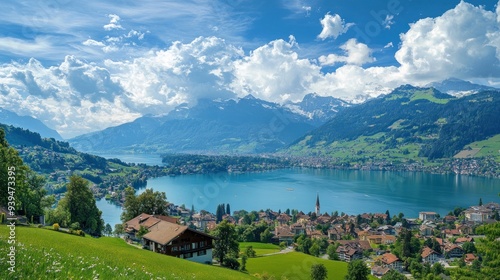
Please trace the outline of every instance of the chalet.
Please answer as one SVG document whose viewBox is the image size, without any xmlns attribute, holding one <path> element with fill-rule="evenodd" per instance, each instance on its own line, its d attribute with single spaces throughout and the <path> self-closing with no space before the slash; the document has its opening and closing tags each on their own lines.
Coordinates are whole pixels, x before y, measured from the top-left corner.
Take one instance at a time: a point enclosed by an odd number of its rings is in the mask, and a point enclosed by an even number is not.
<svg viewBox="0 0 500 280">
<path fill-rule="evenodd" d="M 349 245 L 342 245 L 337 248 L 336 252 L 338 255 L 340 260 L 347 262 L 349 262 L 357 259 L 361 259 L 363 255 L 362 254 L 362 250 L 358 249 L 359 248 L 352 247 Z"/>
<path fill-rule="evenodd" d="M 419 229 L 419 232 L 421 236 L 429 236 L 433 235 L 433 234 L 435 227 L 433 227 L 429 225 L 425 224 L 422 224 Z"/>
<path fill-rule="evenodd" d="M 142 237 L 144 246 L 154 252 L 185 259 L 201 263 L 212 263 L 212 243 L 214 237 L 199 231 L 194 230 L 189 227 L 161 220 L 153 226 L 149 228 L 149 232 Z"/>
<path fill-rule="evenodd" d="M 390 271 L 390 269 L 391 268 L 385 267 L 374 265 L 371 269 L 371 275 L 375 276 L 376 277 L 382 277 Z"/>
<path fill-rule="evenodd" d="M 464 244 L 465 243 L 469 242 L 473 242 L 475 240 L 471 237 L 458 237 L 455 241 L 456 244 L 460 246 Z"/>
<path fill-rule="evenodd" d="M 127 237 L 133 240 L 140 241 L 136 237 L 136 233 L 143 227 L 149 230 L 153 226 L 159 222 L 163 220 L 174 224 L 178 223 L 178 219 L 169 216 L 159 215 L 152 215 L 143 213 L 138 216 L 130 220 L 125 223 L 125 230 Z"/>
<path fill-rule="evenodd" d="M 339 240 L 340 245 L 337 249 L 336 252 L 338 255 L 340 260 L 344 261 L 349 262 L 356 259 L 361 259 L 363 256 L 363 251 L 371 249 L 370 244 L 366 241 L 344 240 Z"/>
<path fill-rule="evenodd" d="M 290 229 L 288 226 L 279 226 L 275 228 L 274 235 L 271 240 L 275 243 L 279 243 L 284 242 L 288 245 L 292 244 L 295 235 Z"/>
<path fill-rule="evenodd" d="M 306 230 L 304 226 L 300 223 L 295 223 L 290 226 L 290 230 L 296 235 L 305 234 Z"/>
<path fill-rule="evenodd" d="M 448 215 L 444 217 L 443 220 L 444 223 L 453 223 L 458 219 L 454 216 Z"/>
<path fill-rule="evenodd" d="M 401 260 L 398 257 L 391 253 L 386 253 L 382 255 L 379 260 L 381 264 L 382 267 L 385 267 L 399 271 L 402 271 L 403 269 L 403 264 Z"/>
<path fill-rule="evenodd" d="M 291 217 L 285 213 L 281 213 L 276 219 L 278 223 L 278 224 L 282 226 L 287 224 L 291 221 Z"/>
<path fill-rule="evenodd" d="M 419 212 L 419 219 L 423 221 L 431 220 L 435 220 L 437 219 L 439 215 L 435 212 Z"/>
<path fill-rule="evenodd" d="M 330 229 L 329 228 L 327 232 L 329 240 L 341 240 L 343 235 L 344 235 L 344 231 L 342 228 L 338 227 L 334 227 Z"/>
<path fill-rule="evenodd" d="M 396 239 L 396 237 L 391 235 L 369 235 L 371 236 L 366 236 L 364 240 L 366 240 L 370 242 L 370 244 L 378 245 L 382 244 L 385 245 L 389 245 L 395 243 Z"/>
<path fill-rule="evenodd" d="M 451 258 L 459 258 L 463 256 L 464 252 L 464 250 L 456 244 L 446 243 L 444 247 L 444 251 L 447 256 Z"/>
<path fill-rule="evenodd" d="M 470 253 L 469 253 L 465 255 L 464 261 L 468 264 L 472 264 L 473 261 L 477 259 L 477 258 L 474 254 Z"/>
<path fill-rule="evenodd" d="M 391 235 L 395 235 L 395 230 L 393 226 L 389 225 L 384 225 L 377 228 L 377 232 L 380 234 Z"/>
<path fill-rule="evenodd" d="M 431 265 L 438 261 L 438 257 L 439 257 L 438 253 L 428 247 L 424 247 L 421 254 L 422 260 L 425 263 L 430 263 Z"/>
</svg>

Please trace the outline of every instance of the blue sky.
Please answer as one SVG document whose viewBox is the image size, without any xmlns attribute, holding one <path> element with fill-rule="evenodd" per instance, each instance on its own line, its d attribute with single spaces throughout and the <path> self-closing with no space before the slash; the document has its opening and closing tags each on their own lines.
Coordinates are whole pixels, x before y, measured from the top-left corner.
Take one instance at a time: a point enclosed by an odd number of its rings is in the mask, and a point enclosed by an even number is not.
<svg viewBox="0 0 500 280">
<path fill-rule="evenodd" d="M 310 1 L 291 0 L 287 1 L 157 1 L 101 1 L 93 0 L 81 2 L 60 0 L 56 1 L 10 1 L 3 3 L 0 12 L 0 106 L 20 114 L 37 117 L 66 137 L 70 137 L 132 120 L 145 114 L 164 114 L 183 103 L 194 104 L 198 98 L 232 98 L 249 94 L 267 100 L 280 103 L 299 100 L 306 94 L 312 92 L 357 101 L 387 93 L 401 84 L 421 85 L 453 77 L 493 86 L 500 86 L 500 10 L 496 1 L 405 1 L 401 0 L 375 1 L 348 0 Z"/>
</svg>

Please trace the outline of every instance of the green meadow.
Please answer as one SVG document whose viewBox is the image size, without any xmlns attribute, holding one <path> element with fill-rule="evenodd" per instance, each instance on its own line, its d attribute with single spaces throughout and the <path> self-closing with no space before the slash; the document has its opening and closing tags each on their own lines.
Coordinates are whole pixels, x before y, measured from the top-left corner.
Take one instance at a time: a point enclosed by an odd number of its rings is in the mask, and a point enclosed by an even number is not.
<svg viewBox="0 0 500 280">
<path fill-rule="evenodd" d="M 280 252 L 280 247 L 276 245 L 267 243 L 253 242 L 241 242 L 239 243 L 240 253 L 244 253 L 247 247 L 252 246 L 253 250 L 255 251 L 257 256 L 261 256 L 266 254 L 270 254 Z"/>
<path fill-rule="evenodd" d="M 328 272 L 328 280 L 343 280 L 347 272 L 347 263 L 339 261 L 335 261 L 323 259 L 297 252 L 292 252 L 285 254 L 280 254 L 269 256 L 253 258 L 249 258 L 247 262 L 247 270 L 249 274 L 262 277 L 263 276 L 274 276 L 274 279 L 310 279 L 310 269 L 313 264 L 324 264 Z M 370 279 L 377 279 L 369 275 Z"/>
<path fill-rule="evenodd" d="M 215 266 L 201 264 L 155 253 L 128 245 L 122 239 L 109 237 L 94 238 L 90 237 L 81 237 L 51 230 L 29 227 L 16 226 L 16 237 L 17 241 L 16 254 L 16 270 L 15 274 L 9 274 L 6 259 L 10 244 L 7 243 L 8 228 L 2 224 L 0 228 L 0 279 L 152 279 L 256 279 L 247 274 Z"/>
</svg>

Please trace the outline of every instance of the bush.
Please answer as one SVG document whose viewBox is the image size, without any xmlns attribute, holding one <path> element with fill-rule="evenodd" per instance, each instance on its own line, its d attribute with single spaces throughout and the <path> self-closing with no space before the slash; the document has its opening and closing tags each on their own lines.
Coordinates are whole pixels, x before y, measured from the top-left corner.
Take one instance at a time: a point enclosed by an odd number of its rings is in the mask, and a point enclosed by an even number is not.
<svg viewBox="0 0 500 280">
<path fill-rule="evenodd" d="M 80 224 L 77 222 L 73 223 L 69 226 L 70 229 L 75 231 L 80 229 Z"/>
<path fill-rule="evenodd" d="M 85 237 L 85 232 L 81 230 L 76 230 L 75 234 L 80 236 Z"/>
<path fill-rule="evenodd" d="M 56 231 L 59 231 L 60 227 L 58 223 L 54 223 L 53 225 L 53 229 Z"/>
<path fill-rule="evenodd" d="M 37 226 L 38 228 L 42 228 L 44 226 L 42 224 L 38 224 Z"/>
<path fill-rule="evenodd" d="M 236 258 L 229 257 L 225 259 L 224 260 L 223 266 L 236 270 L 238 270 L 240 266 L 240 264 Z"/>
</svg>

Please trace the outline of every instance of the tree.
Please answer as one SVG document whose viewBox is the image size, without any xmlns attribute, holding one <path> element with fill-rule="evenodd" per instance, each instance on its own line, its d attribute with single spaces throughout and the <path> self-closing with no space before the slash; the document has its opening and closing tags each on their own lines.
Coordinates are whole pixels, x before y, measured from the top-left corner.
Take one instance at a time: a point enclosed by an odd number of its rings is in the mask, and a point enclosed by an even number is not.
<svg viewBox="0 0 500 280">
<path fill-rule="evenodd" d="M 479 206 L 482 206 L 483 205 L 482 198 L 480 198 L 479 201 Z"/>
<path fill-rule="evenodd" d="M 136 235 L 140 240 L 142 237 L 143 236 L 149 232 L 147 228 L 141 225 L 138 232 L 137 231 Z"/>
<path fill-rule="evenodd" d="M 386 224 L 390 224 L 391 220 L 391 218 L 389 210 L 386 210 L 385 215 L 386 213 L 386 218 L 385 222 Z"/>
<path fill-rule="evenodd" d="M 226 220 L 224 220 L 216 227 L 212 234 L 215 238 L 214 243 L 213 254 L 223 266 L 225 264 L 223 260 L 227 257 L 237 257 L 239 253 L 239 245 L 237 241 L 238 237 L 234 226 Z"/>
<path fill-rule="evenodd" d="M 231 214 L 229 202 L 226 206 L 226 211 L 225 211 L 227 215 L 231 215 L 230 212 Z"/>
<path fill-rule="evenodd" d="M 121 235 L 121 234 L 125 233 L 124 227 L 123 224 L 115 224 L 114 230 L 113 233 L 114 234 L 117 236 Z"/>
<path fill-rule="evenodd" d="M 113 231 L 111 225 L 108 223 L 107 223 L 104 230 L 104 233 L 109 236 L 111 235 Z"/>
<path fill-rule="evenodd" d="M 270 228 L 266 228 L 260 235 L 260 241 L 264 243 L 268 243 L 270 242 L 273 235 L 269 229 Z"/>
<path fill-rule="evenodd" d="M 67 186 L 67 190 L 65 198 L 67 199 L 67 209 L 70 215 L 70 222 L 73 223 L 78 222 L 83 230 L 94 236 L 100 236 L 104 227 L 104 222 L 101 217 L 101 212 L 97 207 L 94 197 L 88 185 L 88 181 L 81 177 L 74 175 L 70 177 L 70 181 Z"/>
<path fill-rule="evenodd" d="M 407 280 L 407 279 L 404 275 L 400 273 L 395 270 L 392 269 L 384 275 L 381 279 L 384 280 Z"/>
<path fill-rule="evenodd" d="M 327 270 L 324 264 L 313 264 L 311 267 L 311 279 L 314 280 L 323 280 L 327 278 Z"/>
<path fill-rule="evenodd" d="M 246 271 L 246 265 L 248 257 L 246 254 L 243 254 L 241 258 L 242 259 L 241 266 L 240 270 L 242 271 Z"/>
<path fill-rule="evenodd" d="M 464 249 L 464 253 L 476 253 L 477 251 L 476 247 L 475 247 L 474 243 L 470 242 L 465 242 L 462 246 L 463 251 Z"/>
<path fill-rule="evenodd" d="M 310 248 L 309 250 L 310 254 L 316 257 L 318 257 L 320 252 L 320 248 L 319 247 L 315 242 Z"/>
<path fill-rule="evenodd" d="M 129 186 L 124 190 L 125 196 L 125 200 L 123 206 L 123 211 L 121 217 L 122 222 L 126 222 L 143 213 L 149 214 L 166 215 L 168 214 L 168 202 L 166 196 L 164 192 L 153 191 L 153 189 L 146 189 L 144 192 L 137 196 L 135 194 L 135 190 Z"/>
<path fill-rule="evenodd" d="M 362 260 L 353 260 L 355 261 L 351 261 L 348 265 L 348 272 L 344 279 L 347 280 L 367 280 L 370 273 L 370 270 Z"/>
<path fill-rule="evenodd" d="M 248 246 L 245 251 L 245 255 L 249 257 L 250 258 L 255 258 L 256 256 L 256 252 L 253 248 L 253 246 Z"/>
<path fill-rule="evenodd" d="M 330 260 L 338 260 L 339 258 L 337 253 L 336 252 L 337 247 L 333 244 L 328 245 L 328 246 L 326 251 Z"/>
</svg>

